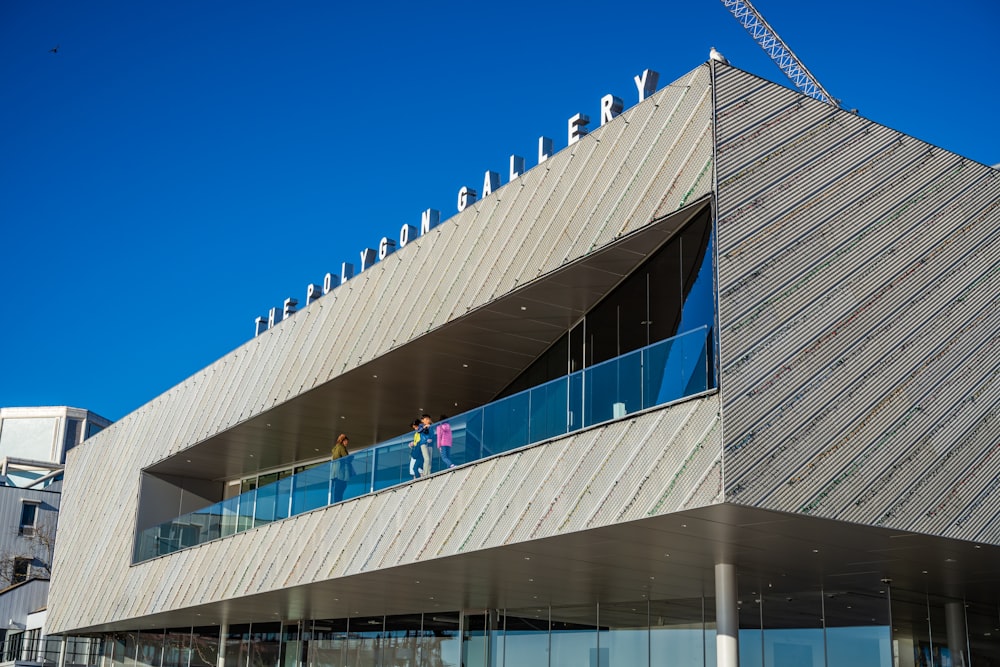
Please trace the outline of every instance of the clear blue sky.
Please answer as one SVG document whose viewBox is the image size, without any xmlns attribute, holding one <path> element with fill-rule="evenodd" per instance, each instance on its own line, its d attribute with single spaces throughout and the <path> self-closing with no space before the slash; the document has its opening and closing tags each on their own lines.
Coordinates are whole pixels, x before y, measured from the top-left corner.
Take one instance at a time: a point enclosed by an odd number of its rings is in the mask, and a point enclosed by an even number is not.
<svg viewBox="0 0 1000 667">
<path fill-rule="evenodd" d="M 0 4 L 0 267 L 0 406 L 73 404 L 118 419 L 252 338 L 254 318 L 291 296 L 304 302 L 305 287 L 408 223 L 418 225 L 420 210 L 434 208 L 451 217 L 461 185 L 480 187 L 487 168 L 506 174 L 508 155 L 522 154 L 533 167 L 538 135 L 554 137 L 556 150 L 566 146 L 566 119 L 579 111 L 599 119 L 599 98 L 609 92 L 635 104 L 634 75 L 647 68 L 659 71 L 663 85 L 703 63 L 713 44 L 740 68 L 787 85 L 782 74 L 718 0 L 644 3 L 435 3 L 206 1 L 6 0 Z M 825 86 L 863 116 L 986 164 L 1000 163 L 998 48 L 1000 44 L 1000 4 L 993 0 L 910 2 L 757 0 L 758 8 Z"/>
</svg>

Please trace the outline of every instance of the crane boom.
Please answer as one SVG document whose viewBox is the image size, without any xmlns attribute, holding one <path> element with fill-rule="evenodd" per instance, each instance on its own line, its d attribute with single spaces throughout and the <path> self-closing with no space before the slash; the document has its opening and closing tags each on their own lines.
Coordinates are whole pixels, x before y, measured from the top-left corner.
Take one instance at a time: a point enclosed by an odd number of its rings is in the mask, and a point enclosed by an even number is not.
<svg viewBox="0 0 1000 667">
<path fill-rule="evenodd" d="M 728 9 L 758 43 L 761 47 L 801 92 L 820 101 L 839 107 L 839 103 L 819 82 L 771 27 L 749 0 L 721 0 L 722 4 Z"/>
</svg>

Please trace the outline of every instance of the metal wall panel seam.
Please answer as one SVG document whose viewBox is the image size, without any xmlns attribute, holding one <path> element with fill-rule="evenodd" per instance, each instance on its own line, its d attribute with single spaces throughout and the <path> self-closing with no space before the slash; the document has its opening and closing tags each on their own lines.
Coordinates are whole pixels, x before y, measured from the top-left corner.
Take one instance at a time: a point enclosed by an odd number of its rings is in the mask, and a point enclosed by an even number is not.
<svg viewBox="0 0 1000 667">
<path fill-rule="evenodd" d="M 771 331 L 758 334 L 754 343 L 754 347 L 741 350 L 734 366 L 722 369 L 731 380 L 736 377 L 733 373 L 744 367 L 753 357 L 757 350 L 773 347 L 775 338 L 779 335 L 786 335 L 791 326 L 787 318 L 785 323 L 775 327 Z M 859 273 L 863 278 L 866 272 L 870 273 L 873 265 L 870 257 L 864 257 L 853 266 L 845 266 L 841 271 L 845 274 L 843 279 L 833 286 L 832 294 L 836 294 L 848 289 L 856 290 L 854 281 Z M 927 218 L 919 219 L 909 228 L 896 233 L 895 240 L 891 243 L 884 244 L 879 253 L 883 254 L 890 253 L 895 257 L 903 257 L 898 251 L 900 240 L 912 242 L 918 237 L 919 228 L 925 228 L 925 221 L 934 219 L 932 214 Z M 828 304 L 812 302 L 809 306 L 800 308 L 798 313 L 789 313 L 788 317 L 797 316 L 801 319 L 807 311 L 828 312 Z M 854 293 L 854 298 L 869 301 L 873 298 L 871 294 Z M 885 293 L 884 280 L 876 285 L 880 290 L 874 294 Z M 925 264 L 928 260 L 927 255 L 920 257 L 920 263 Z"/>
</svg>

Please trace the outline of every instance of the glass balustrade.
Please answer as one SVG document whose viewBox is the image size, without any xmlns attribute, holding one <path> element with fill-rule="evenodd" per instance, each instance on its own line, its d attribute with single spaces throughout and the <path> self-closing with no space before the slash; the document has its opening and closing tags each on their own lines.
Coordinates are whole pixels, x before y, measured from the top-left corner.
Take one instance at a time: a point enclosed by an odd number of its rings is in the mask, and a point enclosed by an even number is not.
<svg viewBox="0 0 1000 667">
<path fill-rule="evenodd" d="M 710 375 L 708 364 L 708 328 L 702 327 L 502 399 L 448 419 L 454 437 L 450 458 L 456 465 L 465 464 L 683 398 L 709 389 Z M 134 562 L 142 561 L 413 480 L 409 468 L 411 432 L 342 458 L 316 465 L 291 476 L 138 532 Z M 446 469 L 438 451 L 432 452 L 432 473 Z"/>
</svg>

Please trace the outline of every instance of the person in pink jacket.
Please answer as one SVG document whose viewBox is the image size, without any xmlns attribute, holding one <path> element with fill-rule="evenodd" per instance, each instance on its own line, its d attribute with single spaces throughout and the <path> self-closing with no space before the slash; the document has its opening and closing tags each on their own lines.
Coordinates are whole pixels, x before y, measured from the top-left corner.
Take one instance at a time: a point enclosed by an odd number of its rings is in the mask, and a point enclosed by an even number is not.
<svg viewBox="0 0 1000 667">
<path fill-rule="evenodd" d="M 435 428 L 436 444 L 442 461 L 447 467 L 452 468 L 456 466 L 450 458 L 452 444 L 452 433 L 450 424 L 446 421 L 447 415 L 441 415 L 439 422 Z"/>
</svg>

